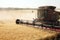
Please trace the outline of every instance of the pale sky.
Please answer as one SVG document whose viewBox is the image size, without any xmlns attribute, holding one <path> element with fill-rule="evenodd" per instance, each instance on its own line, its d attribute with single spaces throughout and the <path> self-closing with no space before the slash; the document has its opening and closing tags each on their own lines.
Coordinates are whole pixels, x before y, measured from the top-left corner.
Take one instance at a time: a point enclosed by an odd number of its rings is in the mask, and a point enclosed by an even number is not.
<svg viewBox="0 0 60 40">
<path fill-rule="evenodd" d="M 52 5 L 58 7 L 56 8 L 60 8 L 60 0 L 0 0 L 0 7 L 13 7 L 17 8 L 15 7 L 22 8 L 38 8 L 39 6 Z"/>
</svg>

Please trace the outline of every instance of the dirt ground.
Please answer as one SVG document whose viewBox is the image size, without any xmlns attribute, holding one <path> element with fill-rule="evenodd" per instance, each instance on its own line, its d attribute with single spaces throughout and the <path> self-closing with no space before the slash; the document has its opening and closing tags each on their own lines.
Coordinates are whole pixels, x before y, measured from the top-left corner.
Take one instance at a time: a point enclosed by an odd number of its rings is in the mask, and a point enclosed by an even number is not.
<svg viewBox="0 0 60 40">
<path fill-rule="evenodd" d="M 49 37 L 56 35 L 56 32 L 54 31 L 46 30 L 39 28 L 41 29 L 35 28 L 31 27 L 33 26 L 27 25 L 23 25 L 11 24 L 0 24 L 0 40 L 39 40 L 44 38 Z"/>
</svg>

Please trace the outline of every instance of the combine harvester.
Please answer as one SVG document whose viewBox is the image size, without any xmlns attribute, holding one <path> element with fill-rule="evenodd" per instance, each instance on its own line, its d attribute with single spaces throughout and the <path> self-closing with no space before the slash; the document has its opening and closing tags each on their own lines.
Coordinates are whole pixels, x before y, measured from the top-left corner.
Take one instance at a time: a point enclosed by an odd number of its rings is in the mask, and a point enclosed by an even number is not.
<svg viewBox="0 0 60 40">
<path fill-rule="evenodd" d="M 39 7 L 37 11 L 38 11 L 37 14 L 37 18 L 32 20 L 33 21 L 26 20 L 16 19 L 16 24 L 25 24 L 38 26 L 40 27 L 40 25 L 43 29 L 43 27 L 48 28 L 50 28 L 50 30 L 55 29 L 55 31 L 60 31 L 60 19 L 59 21 L 60 12 L 55 11 L 55 8 L 57 7 L 53 6 L 43 6 Z"/>
</svg>

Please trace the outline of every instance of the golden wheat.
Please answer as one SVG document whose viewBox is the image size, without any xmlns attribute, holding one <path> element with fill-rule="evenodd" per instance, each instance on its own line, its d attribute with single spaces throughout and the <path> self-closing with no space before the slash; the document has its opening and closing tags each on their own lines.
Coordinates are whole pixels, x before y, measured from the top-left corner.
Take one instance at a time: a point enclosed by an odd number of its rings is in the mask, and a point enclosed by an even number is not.
<svg viewBox="0 0 60 40">
<path fill-rule="evenodd" d="M 22 25 L 10 24 L 0 24 L 0 40 L 39 40 L 50 36 L 50 37 L 55 35 L 57 33 L 53 31 L 48 31 L 43 29 L 33 28 L 32 26 L 26 25 Z"/>
</svg>

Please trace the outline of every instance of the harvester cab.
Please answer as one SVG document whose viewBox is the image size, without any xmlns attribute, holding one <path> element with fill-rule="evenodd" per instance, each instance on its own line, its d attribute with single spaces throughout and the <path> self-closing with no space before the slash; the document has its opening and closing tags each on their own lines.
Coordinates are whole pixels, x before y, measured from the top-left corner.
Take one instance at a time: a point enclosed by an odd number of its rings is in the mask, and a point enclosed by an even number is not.
<svg viewBox="0 0 60 40">
<path fill-rule="evenodd" d="M 59 20 L 59 16 L 60 12 L 56 12 L 55 9 L 57 7 L 53 6 L 41 6 L 43 7 L 39 7 L 37 15 L 38 19 L 34 19 L 40 22 L 45 25 L 58 26 L 60 26 L 60 21 L 57 20 Z"/>
</svg>

